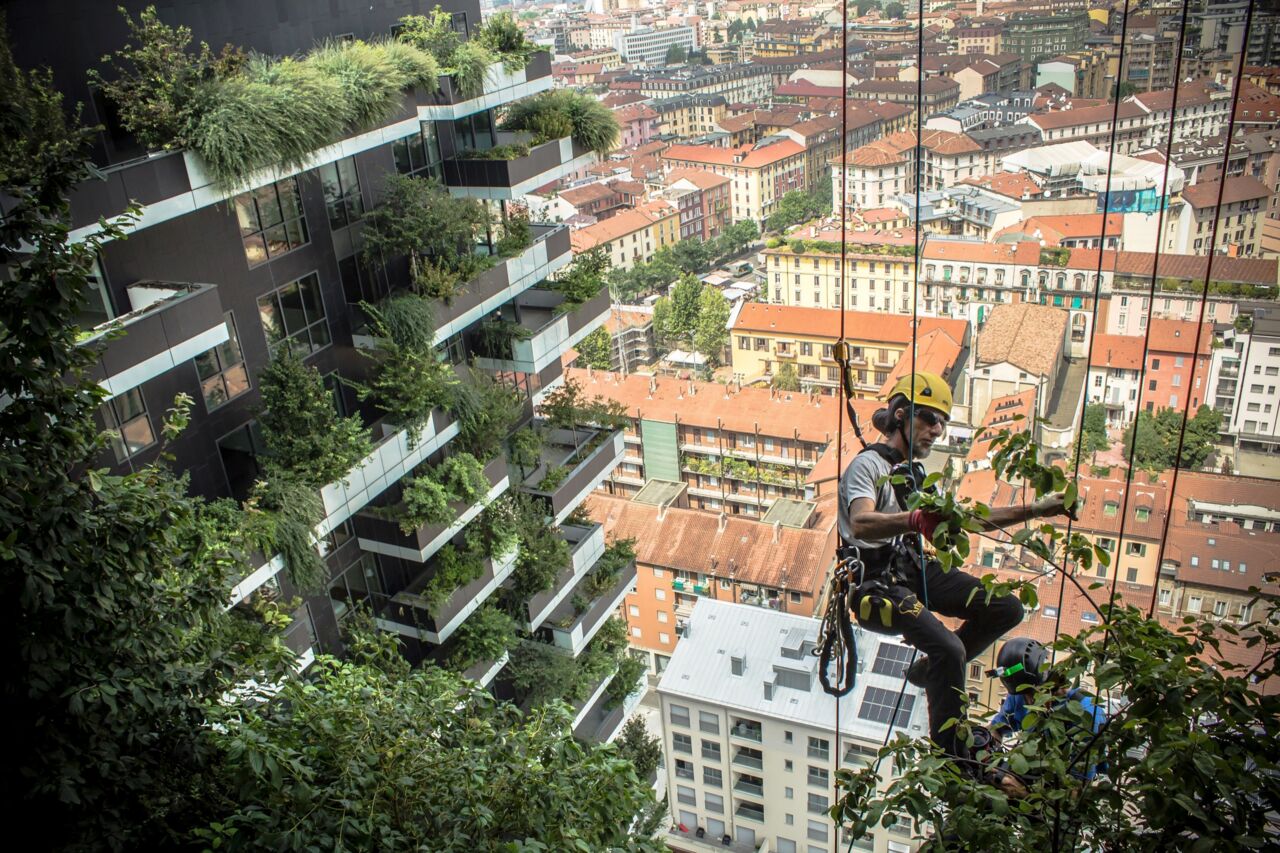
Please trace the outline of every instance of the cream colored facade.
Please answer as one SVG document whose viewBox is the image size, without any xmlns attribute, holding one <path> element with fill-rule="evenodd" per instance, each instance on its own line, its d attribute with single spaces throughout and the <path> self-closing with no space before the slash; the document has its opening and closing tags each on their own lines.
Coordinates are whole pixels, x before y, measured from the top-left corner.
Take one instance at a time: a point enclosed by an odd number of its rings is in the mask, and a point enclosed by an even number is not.
<svg viewBox="0 0 1280 853">
<path fill-rule="evenodd" d="M 797 307 L 836 308 L 841 307 L 841 288 L 847 286 L 848 300 L 844 307 L 849 310 L 873 311 L 878 310 L 899 313 L 910 313 L 914 295 L 914 256 L 908 256 L 862 252 L 856 244 L 849 247 L 847 268 L 842 273 L 840 253 L 808 249 L 802 254 L 795 254 L 788 244 L 764 251 L 768 299 L 771 303 Z"/>
<path fill-rule="evenodd" d="M 783 195 L 793 190 L 805 190 L 806 152 L 804 148 L 788 141 L 774 145 L 790 145 L 795 152 L 759 165 L 751 165 L 745 162 L 708 162 L 703 159 L 682 159 L 672 155 L 673 148 L 662 154 L 664 166 L 667 170 L 681 168 L 701 168 L 731 179 L 731 217 L 734 222 L 748 220 L 760 223 L 774 212 Z"/>
<path fill-rule="evenodd" d="M 908 187 L 911 180 L 910 158 L 904 156 L 900 161 L 874 165 L 854 164 L 846 166 L 836 162 L 832 162 L 832 183 L 833 201 L 839 200 L 842 187 L 845 192 L 845 206 L 851 210 L 864 210 L 886 207 L 894 197 L 910 191 Z"/>
<path fill-rule="evenodd" d="M 838 367 L 831 350 L 839 335 L 779 333 L 769 330 L 734 329 L 731 341 L 733 373 L 747 381 L 774 375 L 782 364 L 793 364 L 801 382 L 807 385 L 820 386 L 835 391 L 839 383 Z M 855 385 L 855 397 L 859 399 L 874 399 L 907 347 L 904 343 L 872 340 L 866 330 L 847 330 L 846 338 L 854 352 L 851 364 Z"/>
</svg>

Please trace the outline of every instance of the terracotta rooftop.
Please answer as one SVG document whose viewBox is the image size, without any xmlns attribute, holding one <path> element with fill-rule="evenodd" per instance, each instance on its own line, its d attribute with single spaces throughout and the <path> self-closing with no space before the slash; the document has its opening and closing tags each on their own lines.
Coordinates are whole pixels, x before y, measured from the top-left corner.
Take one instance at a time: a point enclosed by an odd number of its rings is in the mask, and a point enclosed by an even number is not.
<svg viewBox="0 0 1280 853">
<path fill-rule="evenodd" d="M 1118 109 L 1112 104 L 1105 104 L 1044 113 L 1031 114 L 1027 119 L 1043 130 L 1051 130 L 1088 125 L 1103 125 L 1110 128 L 1116 116 L 1121 120 L 1140 117 L 1146 114 L 1141 108 L 1131 102 L 1121 102 Z"/>
<path fill-rule="evenodd" d="M 1038 198 L 1044 193 L 1039 185 L 1025 172 L 1000 172 L 990 175 L 965 179 L 958 182 L 960 184 L 969 184 L 982 187 L 992 192 L 1014 199 Z"/>
<path fill-rule="evenodd" d="M 1265 584 L 1262 576 L 1275 568 L 1274 556 L 1280 549 L 1280 533 L 1246 530 L 1231 522 L 1204 524 L 1196 522 L 1179 522 L 1169 527 L 1163 562 L 1176 564 L 1176 580 L 1187 583 L 1245 592 L 1251 587 L 1270 587 L 1272 593 L 1280 591 L 1275 583 Z M 1193 557 L 1198 565 L 1192 565 Z"/>
<path fill-rule="evenodd" d="M 978 364 L 993 364 L 1008 362 L 1038 376 L 1050 376 L 1056 371 L 1069 314 L 1061 309 L 1027 303 L 1002 303 L 994 307 L 978 337 L 976 354 Z"/>
<path fill-rule="evenodd" d="M 727 148 L 708 145 L 673 145 L 661 154 L 662 158 L 669 161 L 682 161 L 745 168 L 760 168 L 771 165 L 787 158 L 798 156 L 805 151 L 803 146 L 787 138 L 761 147 L 745 145 L 734 148 Z"/>
<path fill-rule="evenodd" d="M 559 194 L 563 200 L 576 207 L 605 199 L 614 195 L 616 191 L 603 183 L 594 183 L 564 190 Z"/>
<path fill-rule="evenodd" d="M 629 307 L 625 309 L 614 306 L 610 311 L 605 324 L 606 328 L 610 334 L 615 334 L 622 329 L 642 327 L 651 324 L 653 319 L 652 310 L 639 310 Z"/>
<path fill-rule="evenodd" d="M 945 378 L 950 376 L 958 361 L 963 350 L 961 342 L 943 329 L 935 328 L 920 335 L 914 353 L 910 349 L 904 350 L 893 370 L 891 370 L 881 388 L 881 397 L 886 398 L 898 379 L 912 372 L 921 371 L 934 373 Z"/>
<path fill-rule="evenodd" d="M 1098 238 L 1120 236 L 1123 232 L 1124 215 L 1120 214 L 1108 214 L 1104 226 L 1102 213 L 1086 213 L 1051 216 L 1032 216 L 1015 225 L 998 232 L 994 237 L 1012 233 L 1021 233 L 1042 240 L 1044 246 L 1057 247 L 1063 239 Z"/>
<path fill-rule="evenodd" d="M 688 181 L 700 189 L 705 190 L 731 183 L 731 177 L 719 175 L 704 169 L 690 168 L 672 169 L 666 176 L 668 186 L 680 180 Z"/>
<path fill-rule="evenodd" d="M 745 302 L 732 329 L 743 332 L 767 332 L 771 334 L 836 339 L 840 337 L 840 314 L 837 310 Z M 912 317 L 905 315 L 852 311 L 845 311 L 845 337 L 852 341 L 880 342 L 905 346 L 913 342 Z M 968 321 L 947 318 L 921 317 L 915 338 L 919 340 L 935 329 L 940 329 L 957 342 L 964 342 L 968 329 Z"/>
<path fill-rule="evenodd" d="M 619 237 L 650 227 L 654 220 L 639 209 L 622 210 L 610 217 L 594 224 L 571 232 L 570 237 L 574 252 L 582 252 L 610 242 Z"/>
<path fill-rule="evenodd" d="M 843 413 L 834 397 L 796 393 L 775 392 L 768 388 L 750 387 L 736 388 L 713 382 L 681 380 L 668 376 L 652 378 L 657 387 L 650 391 L 651 376 L 637 374 L 623 375 L 606 371 L 589 371 L 573 368 L 565 372 L 581 384 L 587 396 L 601 395 L 622 403 L 631 417 L 726 429 L 739 432 L 759 432 L 763 437 L 794 438 L 816 443 L 826 443 L 834 436 Z"/>
<path fill-rule="evenodd" d="M 1196 350 L 1197 330 L 1197 323 L 1180 320 L 1151 317 L 1147 334 L 1149 352 L 1155 353 L 1191 354 Z M 1213 327 L 1211 323 L 1205 323 L 1200 331 L 1199 340 L 1199 355 L 1203 357 L 1210 355 L 1213 338 Z"/>
<path fill-rule="evenodd" d="M 1210 81 L 1199 79 L 1179 87 L 1176 98 L 1177 106 L 1181 109 L 1206 105 L 1214 101 L 1213 94 L 1218 93 L 1221 98 L 1222 90 Z M 1145 93 L 1135 94 L 1132 99 L 1150 111 L 1169 110 L 1174 102 L 1174 89 L 1163 89 Z"/>
<path fill-rule="evenodd" d="M 1101 257 L 1101 269 L 1121 275 L 1150 277 L 1156 262 L 1156 253 L 1124 251 L 1101 251 L 1095 248 L 1072 248 L 1066 268 L 1070 269 L 1097 272 Z M 1274 286 L 1277 282 L 1278 261 L 1274 259 L 1240 258 L 1218 255 L 1212 258 L 1211 276 L 1213 280 L 1268 285 Z M 1195 281 L 1204 279 L 1210 259 L 1202 255 L 1183 255 L 1159 253 L 1157 276 Z"/>
<path fill-rule="evenodd" d="M 826 579 L 827 570 L 834 556 L 834 538 L 829 529 L 804 529 L 774 526 L 740 515 L 720 515 L 702 510 L 669 507 L 665 509 L 595 492 L 583 504 L 591 517 L 603 525 L 606 540 L 635 539 L 636 563 L 646 566 L 711 574 L 727 578 L 731 570 L 738 581 L 781 588 L 784 570 L 787 588 L 804 590 L 817 597 Z"/>
<path fill-rule="evenodd" d="M 1219 191 L 1222 193 L 1221 204 L 1226 205 L 1249 200 L 1270 198 L 1271 192 L 1265 184 L 1251 176 L 1234 176 L 1227 178 L 1225 188 L 1220 189 L 1220 181 L 1198 182 L 1185 188 L 1182 193 L 1183 199 L 1193 207 L 1200 210 L 1213 209 L 1218 205 Z"/>
<path fill-rule="evenodd" d="M 991 400 L 981 423 L 985 434 L 972 442 L 965 461 L 973 463 L 988 457 L 990 442 L 996 432 L 1006 429 L 1015 434 L 1026 431 L 1034 421 L 1035 389 L 1030 388 L 1019 393 L 995 398 Z M 989 493 L 994 493 L 994 478 Z M 1015 419 L 1018 415 L 1022 416 L 1020 420 Z M 980 498 L 985 502 L 989 498 Z"/>
<path fill-rule="evenodd" d="M 1090 367 L 1130 370 L 1142 370 L 1145 336 L 1094 334 L 1090 355 Z"/>
<path fill-rule="evenodd" d="M 1035 266 L 1039 264 L 1040 248 L 1036 243 L 1029 241 L 1021 241 L 1014 243 L 988 243 L 975 241 L 937 240 L 926 239 L 921 255 L 925 260 L 1002 264 L 1013 264 L 1027 266 Z"/>
</svg>

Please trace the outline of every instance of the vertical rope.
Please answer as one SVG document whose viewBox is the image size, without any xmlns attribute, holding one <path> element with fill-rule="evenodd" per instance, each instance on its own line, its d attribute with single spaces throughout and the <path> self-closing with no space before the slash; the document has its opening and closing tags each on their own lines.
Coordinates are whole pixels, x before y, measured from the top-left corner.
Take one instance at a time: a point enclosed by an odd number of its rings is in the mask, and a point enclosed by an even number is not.
<svg viewBox="0 0 1280 853">
<path fill-rule="evenodd" d="M 1236 111 L 1248 47 L 1248 34 L 1250 29 L 1254 4 L 1250 3 L 1248 8 L 1244 30 L 1245 43 L 1235 75 L 1225 138 L 1222 166 L 1206 261 L 1200 308 L 1193 348 L 1191 378 L 1195 378 L 1204 323 L 1213 260 L 1217 252 L 1218 230 L 1234 135 Z M 1169 490 L 1169 501 L 1162 527 L 1156 562 L 1156 574 L 1147 618 L 1153 617 L 1157 601 L 1161 566 L 1172 516 L 1188 420 L 1193 415 L 1190 411 L 1190 392 L 1193 385 L 1189 385 L 1187 397 L 1174 458 L 1174 465 Z M 1173 143 L 1175 122 L 1173 108 L 1171 108 L 1168 153 Z M 1157 269 L 1152 270 L 1151 300 L 1153 309 Z M 1185 30 L 1188 5 L 1183 6 L 1183 26 Z M 1180 74 L 1181 51 L 1179 51 L 1175 73 Z M 1206 375 L 1205 402 L 1210 391 Z M 1166 155 L 1166 184 L 1170 157 Z M 1176 107 L 1177 90 L 1175 85 L 1174 107 Z M 1238 380 L 1241 384 L 1245 379 L 1242 374 Z M 1159 247 L 1157 246 L 1157 267 Z"/>
<path fill-rule="evenodd" d="M 848 101 L 846 83 L 848 60 L 847 42 L 848 38 L 848 1 L 842 4 L 841 59 L 841 87 L 840 190 L 838 199 L 840 230 L 840 264 L 835 285 L 840 322 L 840 342 L 844 341 L 845 331 L 846 280 L 848 269 L 847 229 L 848 139 Z M 836 483 L 837 514 L 848 511 L 841 491 L 843 471 L 843 441 L 845 376 L 837 384 Z M 841 756 L 841 729 L 840 722 L 841 696 L 835 696 L 834 756 L 832 777 L 833 803 L 840 803 L 839 773 Z M 833 809 L 833 818 L 835 838 L 838 846 L 842 821 L 840 809 Z M 839 666 L 843 667 L 847 658 L 842 656 Z M 840 602 L 839 607 L 847 606 L 847 602 Z M 848 370 L 847 365 L 842 365 L 841 370 Z"/>
</svg>

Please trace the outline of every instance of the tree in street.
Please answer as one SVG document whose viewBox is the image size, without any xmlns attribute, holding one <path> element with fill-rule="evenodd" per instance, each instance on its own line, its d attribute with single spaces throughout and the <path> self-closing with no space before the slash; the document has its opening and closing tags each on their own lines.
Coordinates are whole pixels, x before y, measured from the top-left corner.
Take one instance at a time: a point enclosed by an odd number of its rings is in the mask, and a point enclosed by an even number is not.
<svg viewBox="0 0 1280 853">
<path fill-rule="evenodd" d="M 899 2 L 889 2 L 883 6 L 883 14 L 885 18 L 894 20 L 903 18 L 905 10 L 903 4 Z"/>
<path fill-rule="evenodd" d="M 688 57 L 686 50 L 681 45 L 675 44 L 671 44 L 668 48 L 664 58 L 664 64 L 670 66 L 684 64 Z"/>
<path fill-rule="evenodd" d="M 655 773 L 661 760 L 662 753 L 659 739 L 649 734 L 642 716 L 636 715 L 627 721 L 614 742 L 618 749 L 620 756 L 632 762 L 640 779 L 648 779 Z"/>
<path fill-rule="evenodd" d="M 576 347 L 583 364 L 599 370 L 610 370 L 612 363 L 611 357 L 612 345 L 612 339 L 607 329 L 602 326 L 585 337 Z"/>
<path fill-rule="evenodd" d="M 771 382 L 772 387 L 777 390 L 789 392 L 796 392 L 800 391 L 800 384 L 795 365 L 789 362 L 785 362 L 780 365 Z"/>
<path fill-rule="evenodd" d="M 1184 419 L 1181 410 L 1170 408 L 1161 409 L 1154 415 L 1144 410 L 1139 412 L 1134 422 L 1125 432 L 1124 444 L 1126 455 L 1131 454 L 1136 467 L 1158 473 L 1174 466 L 1176 457 L 1180 467 L 1193 469 L 1201 467 L 1213 450 L 1221 423 L 1222 412 L 1202 405 L 1187 425 L 1182 440 L 1182 453 L 1178 457 L 1178 447 Z"/>
<path fill-rule="evenodd" d="M 723 362 L 723 355 L 729 339 L 728 322 L 731 311 L 729 302 L 720 291 L 712 287 L 703 287 L 698 298 L 698 314 L 694 328 L 693 341 L 695 350 L 705 356 L 710 367 L 719 367 Z"/>
</svg>

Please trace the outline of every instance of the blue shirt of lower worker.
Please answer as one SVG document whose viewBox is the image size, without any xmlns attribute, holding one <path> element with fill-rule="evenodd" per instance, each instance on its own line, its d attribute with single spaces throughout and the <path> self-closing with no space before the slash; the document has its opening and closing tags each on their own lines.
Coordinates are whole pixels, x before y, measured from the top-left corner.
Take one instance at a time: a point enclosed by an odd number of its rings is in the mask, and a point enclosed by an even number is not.
<svg viewBox="0 0 1280 853">
<path fill-rule="evenodd" d="M 992 718 L 991 728 L 998 732 L 1008 730 L 1021 730 L 1023 722 L 1028 712 L 1026 694 L 1022 692 L 1008 693 L 997 714 Z M 1092 717 L 1092 733 L 1097 734 L 1105 718 L 1105 712 L 1095 704 L 1090 696 L 1077 688 L 1071 688 L 1063 699 L 1056 703 L 1055 708 L 1069 701 L 1078 701 L 1084 712 Z M 1089 781 L 1094 779 L 1099 769 L 1097 765 L 1090 765 L 1083 773 L 1074 770 L 1071 775 Z M 1105 763 L 1101 769 L 1105 772 Z"/>
</svg>

